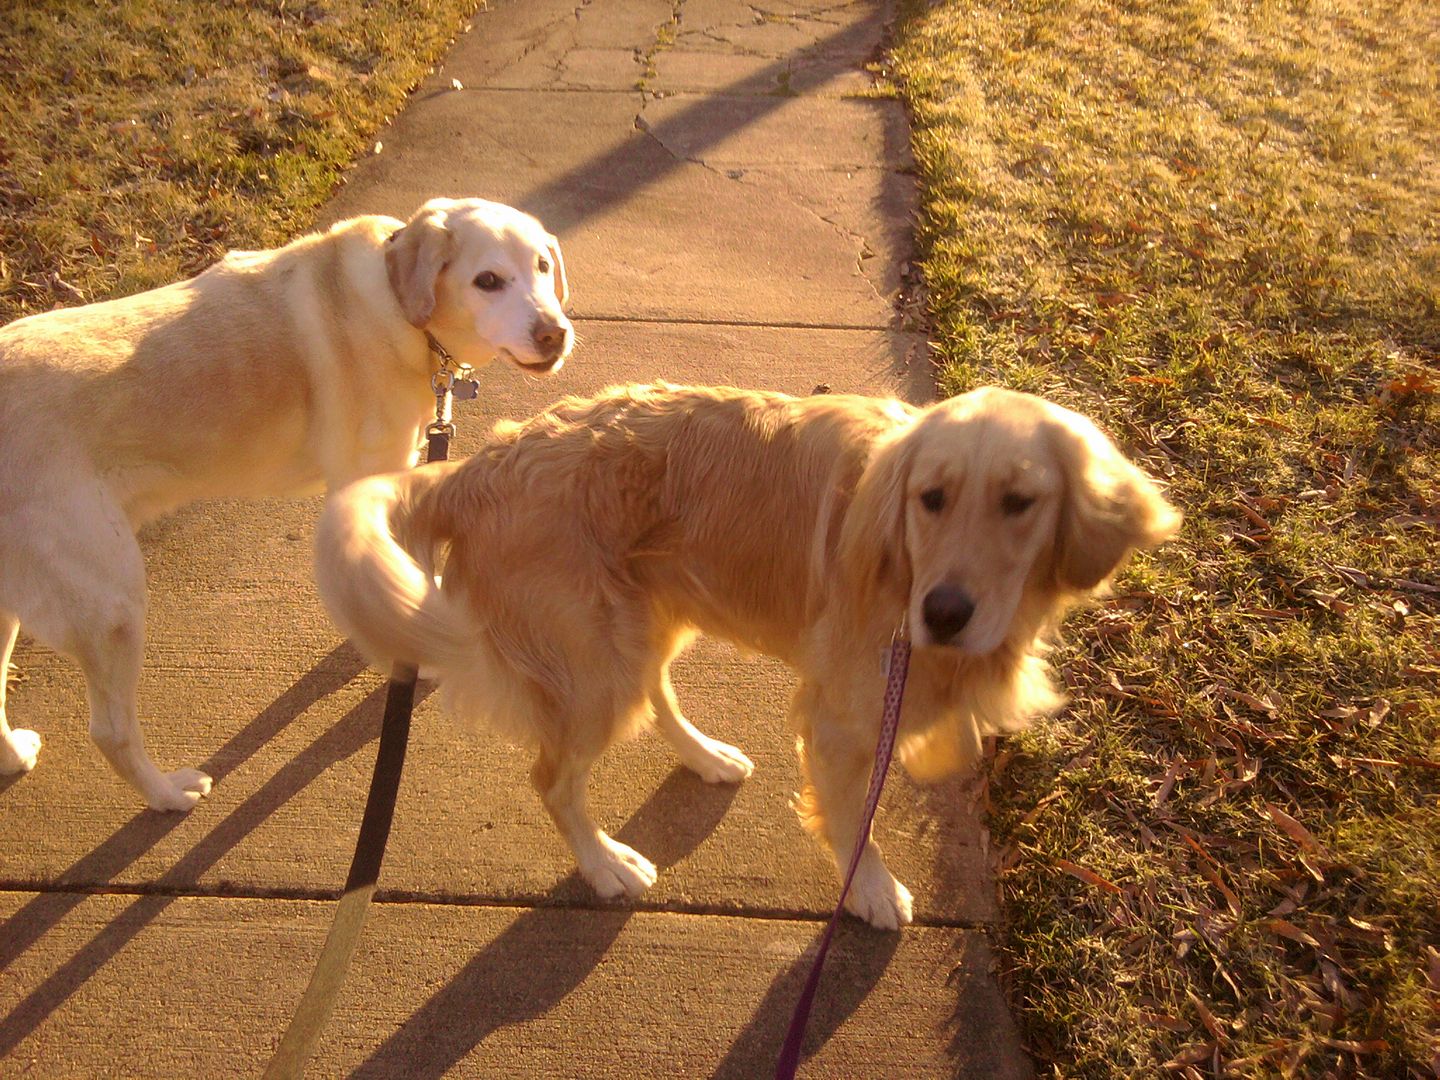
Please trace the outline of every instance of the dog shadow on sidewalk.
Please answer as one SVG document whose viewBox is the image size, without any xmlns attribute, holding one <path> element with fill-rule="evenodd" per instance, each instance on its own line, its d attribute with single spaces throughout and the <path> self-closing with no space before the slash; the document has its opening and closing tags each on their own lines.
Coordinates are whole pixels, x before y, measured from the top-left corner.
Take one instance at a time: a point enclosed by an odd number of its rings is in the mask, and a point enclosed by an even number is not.
<svg viewBox="0 0 1440 1080">
<path fill-rule="evenodd" d="M 402 1075 L 413 1080 L 442 1077 L 494 1031 L 541 1017 L 582 984 L 602 960 L 635 912 L 632 908 L 591 907 L 577 913 L 568 901 L 584 892 L 577 873 L 572 873 L 474 956 L 448 984 L 432 996 L 350 1074 L 354 1078 L 388 1078 Z M 679 765 L 615 835 L 617 839 L 646 853 L 661 871 L 678 863 L 699 846 L 722 820 L 738 790 L 734 785 L 708 785 Z"/>
<path fill-rule="evenodd" d="M 0 1020 L 0 1060 L 10 1052 L 201 876 L 286 802 L 334 764 L 352 755 L 377 738 L 386 694 L 382 684 L 248 797 L 166 872 L 143 887 L 145 892 L 113 919 Z M 184 821 L 184 816 L 144 810 L 58 877 L 53 887 L 65 890 L 41 893 L 0 924 L 0 972 L 8 967 L 95 891 L 119 875 Z M 337 646 L 201 765 L 218 783 L 316 703 L 345 686 L 365 669 L 365 663 L 351 647 Z"/>
</svg>

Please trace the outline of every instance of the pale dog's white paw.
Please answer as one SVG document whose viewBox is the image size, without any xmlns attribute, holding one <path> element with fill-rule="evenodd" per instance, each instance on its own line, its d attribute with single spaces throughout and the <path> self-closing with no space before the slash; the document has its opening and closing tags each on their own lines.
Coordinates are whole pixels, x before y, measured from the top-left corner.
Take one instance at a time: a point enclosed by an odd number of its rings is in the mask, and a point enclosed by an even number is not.
<svg viewBox="0 0 1440 1080">
<path fill-rule="evenodd" d="M 638 852 L 602 833 L 599 837 L 600 846 L 593 859 L 580 867 L 580 873 L 602 899 L 609 899 L 621 896 L 638 897 L 657 880 L 657 870 L 653 863 Z"/>
<path fill-rule="evenodd" d="M 186 812 L 193 808 L 199 800 L 210 792 L 213 782 L 210 776 L 192 768 L 182 768 L 163 775 L 167 785 L 166 789 L 151 795 L 147 800 L 150 807 L 156 810 Z"/>
<path fill-rule="evenodd" d="M 863 864 L 858 870 L 846 900 L 846 910 L 880 930 L 897 930 L 913 920 L 913 897 L 909 890 L 883 867 L 869 867 Z"/>
<path fill-rule="evenodd" d="M 11 729 L 8 739 L 0 743 L 0 773 L 5 775 L 29 772 L 35 767 L 42 739 L 37 732 L 26 729 Z"/>
<path fill-rule="evenodd" d="M 707 737 L 703 742 L 698 743 L 697 750 L 685 764 L 708 783 L 737 783 L 749 777 L 754 771 L 753 762 L 738 748 Z"/>
</svg>

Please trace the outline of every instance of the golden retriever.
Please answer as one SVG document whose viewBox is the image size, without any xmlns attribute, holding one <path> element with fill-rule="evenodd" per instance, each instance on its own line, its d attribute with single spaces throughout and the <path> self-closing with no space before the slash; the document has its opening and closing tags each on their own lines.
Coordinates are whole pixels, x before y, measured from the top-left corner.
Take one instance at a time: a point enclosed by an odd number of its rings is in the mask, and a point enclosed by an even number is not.
<svg viewBox="0 0 1440 1080">
<path fill-rule="evenodd" d="M 842 860 L 854 849 L 880 718 L 883 650 L 907 621 L 914 648 L 900 728 L 900 759 L 923 779 L 973 763 L 985 734 L 1012 730 L 1060 704 L 1047 679 L 1039 641 L 1070 601 L 1099 587 L 1134 549 L 1155 545 L 1176 530 L 1180 517 L 1150 482 L 1084 417 L 1032 396 L 989 387 L 920 410 L 896 401 L 844 395 L 810 396 L 662 385 L 614 388 L 593 399 L 565 399 L 527 422 L 499 424 L 487 445 L 470 460 L 363 480 L 336 494 L 322 514 L 316 540 L 318 584 L 332 618 L 373 660 L 433 667 L 448 710 L 466 722 L 486 721 L 538 751 L 531 779 L 588 881 L 601 896 L 636 895 L 656 879 L 652 863 L 599 830 L 586 810 L 587 775 L 606 746 L 651 718 L 684 763 L 709 781 L 738 781 L 753 770 L 744 754 L 699 732 L 682 716 L 668 677 L 670 661 L 698 631 L 780 659 L 800 676 L 790 709 L 805 782 L 798 804 L 804 823 Z M 895 928 L 911 919 L 911 898 L 868 842 L 847 906 L 876 927 Z M 442 587 L 433 575 L 446 547 Z"/>
<path fill-rule="evenodd" d="M 78 660 L 87 679 L 91 737 L 115 770 L 156 810 L 189 810 L 210 788 L 211 778 L 193 768 L 162 773 L 145 751 L 135 703 L 143 652 L 146 572 L 134 532 L 146 521 L 200 498 L 304 494 L 414 463 L 421 427 L 434 415 L 435 340 L 461 363 L 479 367 L 501 354 L 529 371 L 557 371 L 574 338 L 562 309 L 567 291 L 558 243 L 532 216 L 486 200 L 439 200 L 427 203 L 407 222 L 376 216 L 351 219 L 274 251 L 232 253 L 193 279 L 125 298 L 31 316 L 0 328 L 0 773 L 28 772 L 35 765 L 41 739 L 35 731 L 10 727 L 5 711 L 6 666 L 22 624 L 41 642 Z"/>
</svg>

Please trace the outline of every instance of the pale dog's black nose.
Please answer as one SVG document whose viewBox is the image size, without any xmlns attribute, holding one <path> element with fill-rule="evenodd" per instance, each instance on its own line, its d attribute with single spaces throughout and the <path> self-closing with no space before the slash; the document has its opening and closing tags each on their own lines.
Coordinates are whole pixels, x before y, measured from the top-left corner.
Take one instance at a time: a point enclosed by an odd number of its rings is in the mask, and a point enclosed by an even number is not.
<svg viewBox="0 0 1440 1080">
<path fill-rule="evenodd" d="M 946 644 L 967 625 L 975 610 L 974 603 L 965 591 L 953 585 L 938 585 L 927 593 L 922 604 L 923 621 L 935 644 Z"/>
<path fill-rule="evenodd" d="M 568 329 L 555 323 L 545 323 L 537 322 L 532 329 L 532 338 L 538 352 L 548 360 L 554 360 L 564 353 L 568 337 Z"/>
</svg>

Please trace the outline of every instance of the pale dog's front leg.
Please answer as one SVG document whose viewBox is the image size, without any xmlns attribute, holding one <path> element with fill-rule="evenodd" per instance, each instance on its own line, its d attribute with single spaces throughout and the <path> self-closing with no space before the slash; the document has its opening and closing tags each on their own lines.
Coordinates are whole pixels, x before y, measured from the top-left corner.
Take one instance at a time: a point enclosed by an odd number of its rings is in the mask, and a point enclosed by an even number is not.
<svg viewBox="0 0 1440 1080">
<path fill-rule="evenodd" d="M 20 622 L 13 616 L 0 611 L 0 776 L 32 771 L 37 761 L 42 738 L 32 730 L 10 728 L 6 714 L 6 695 L 9 661 L 18 636 Z"/>
<path fill-rule="evenodd" d="M 852 731 L 828 722 L 817 710 L 825 708 L 822 696 L 802 683 L 792 707 L 798 712 L 797 729 L 802 733 L 798 752 L 807 783 L 798 808 L 805 826 L 829 847 L 842 882 L 852 857 L 863 820 L 865 801 L 874 754 L 869 744 L 856 744 Z M 886 865 L 880 847 L 868 836 L 845 904 L 848 911 L 879 929 L 894 930 L 913 921 L 913 899 L 909 890 L 895 878 Z"/>
<path fill-rule="evenodd" d="M 212 777 L 191 767 L 161 773 L 146 751 L 137 713 L 138 684 L 143 652 L 143 635 L 138 615 L 82 641 L 75 652 L 86 678 L 91 714 L 89 730 L 92 740 L 117 773 L 141 794 L 150 808 L 163 811 L 188 811 L 212 789 Z"/>
</svg>

